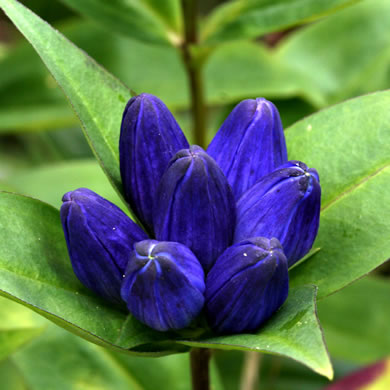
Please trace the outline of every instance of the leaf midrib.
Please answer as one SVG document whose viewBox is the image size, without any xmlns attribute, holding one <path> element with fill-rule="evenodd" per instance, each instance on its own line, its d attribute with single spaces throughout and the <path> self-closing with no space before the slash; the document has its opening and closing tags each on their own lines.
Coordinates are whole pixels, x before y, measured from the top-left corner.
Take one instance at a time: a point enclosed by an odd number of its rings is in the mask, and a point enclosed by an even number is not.
<svg viewBox="0 0 390 390">
<path fill-rule="evenodd" d="M 330 208 L 336 203 L 342 200 L 350 194 L 355 190 L 359 188 L 367 182 L 384 172 L 388 168 L 390 167 L 390 161 L 384 165 L 376 169 L 366 176 L 360 177 L 353 183 L 335 197 L 326 203 L 321 209 L 321 215 L 325 212 Z"/>
</svg>

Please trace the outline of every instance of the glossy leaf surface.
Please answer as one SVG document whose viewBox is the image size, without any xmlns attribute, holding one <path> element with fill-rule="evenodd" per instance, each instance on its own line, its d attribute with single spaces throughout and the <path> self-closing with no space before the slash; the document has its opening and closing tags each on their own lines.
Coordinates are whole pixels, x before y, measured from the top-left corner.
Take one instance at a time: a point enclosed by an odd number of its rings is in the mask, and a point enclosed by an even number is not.
<svg viewBox="0 0 390 390">
<path fill-rule="evenodd" d="M 321 247 L 320 251 L 290 273 L 292 286 L 313 283 L 319 287 L 318 297 L 322 298 L 340 289 L 374 269 L 390 257 L 390 204 L 389 200 L 390 162 L 388 147 L 390 140 L 390 113 L 388 109 L 390 102 L 390 92 L 386 91 L 360 97 L 319 112 L 300 121 L 286 130 L 289 158 L 300 159 L 318 170 L 323 191 L 320 231 L 313 247 Z"/>
</svg>

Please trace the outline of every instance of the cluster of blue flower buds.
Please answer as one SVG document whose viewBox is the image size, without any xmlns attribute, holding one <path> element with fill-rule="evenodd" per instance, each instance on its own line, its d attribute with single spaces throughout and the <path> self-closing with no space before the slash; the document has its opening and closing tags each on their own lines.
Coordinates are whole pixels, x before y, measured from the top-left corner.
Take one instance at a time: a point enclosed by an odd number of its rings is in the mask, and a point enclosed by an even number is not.
<svg viewBox="0 0 390 390">
<path fill-rule="evenodd" d="M 203 311 L 211 329 L 218 333 L 236 333 L 256 330 L 284 303 L 288 294 L 288 268 L 310 251 L 318 230 L 321 192 L 317 171 L 298 161 L 288 161 L 286 145 L 281 121 L 276 107 L 266 99 L 245 100 L 238 104 L 222 125 L 206 151 L 198 146 L 190 146 L 173 116 L 161 100 L 149 94 L 140 94 L 128 102 L 123 115 L 119 146 L 121 175 L 126 199 L 142 226 L 138 225 L 115 205 L 88 189 L 82 188 L 64 194 L 61 218 L 70 257 L 75 274 L 85 286 L 115 304 L 126 304 L 128 309 L 139 321 L 159 331 L 176 330 L 188 327 Z"/>
</svg>

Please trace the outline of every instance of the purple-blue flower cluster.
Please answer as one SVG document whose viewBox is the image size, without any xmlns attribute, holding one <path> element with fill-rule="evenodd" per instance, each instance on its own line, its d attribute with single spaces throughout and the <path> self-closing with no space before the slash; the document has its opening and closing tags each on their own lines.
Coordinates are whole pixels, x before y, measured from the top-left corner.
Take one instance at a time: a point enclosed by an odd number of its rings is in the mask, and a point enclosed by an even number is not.
<svg viewBox="0 0 390 390">
<path fill-rule="evenodd" d="M 175 119 L 161 100 L 149 94 L 140 94 L 128 102 L 123 115 L 119 146 L 121 175 L 126 199 L 142 226 L 137 225 L 117 207 L 90 190 L 81 188 L 64 195 L 61 210 L 61 218 L 70 257 L 75 274 L 84 285 L 113 303 L 126 303 L 128 310 L 141 322 L 159 331 L 175 330 L 187 327 L 204 311 L 210 328 L 219 333 L 236 333 L 256 330 L 284 303 L 288 294 L 288 269 L 311 249 L 318 230 L 321 192 L 317 171 L 298 161 L 288 161 L 286 144 L 279 114 L 275 106 L 265 99 L 245 100 L 238 104 L 222 125 L 206 151 L 197 145 L 190 146 Z"/>
</svg>

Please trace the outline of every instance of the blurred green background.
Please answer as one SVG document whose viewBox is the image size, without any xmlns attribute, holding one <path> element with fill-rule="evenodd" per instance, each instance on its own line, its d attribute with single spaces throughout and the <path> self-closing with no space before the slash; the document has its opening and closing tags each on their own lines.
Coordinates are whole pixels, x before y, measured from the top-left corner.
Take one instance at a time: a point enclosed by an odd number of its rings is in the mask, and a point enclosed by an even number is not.
<svg viewBox="0 0 390 390">
<path fill-rule="evenodd" d="M 310 114 L 328 106 L 362 94 L 390 88 L 390 0 L 364 0 L 312 23 L 252 39 L 226 41 L 205 56 L 204 75 L 207 106 L 207 136 L 210 140 L 234 105 L 243 99 L 263 96 L 273 101 L 279 110 L 285 127 Z M 59 207 L 63 193 L 81 186 L 90 188 L 119 205 L 120 201 L 96 162 L 79 126 L 78 120 L 60 89 L 30 45 L 24 40 L 4 15 L 0 13 L 0 189 L 30 195 Z M 0 297 L 0 389 L 37 389 L 189 389 L 188 355 L 177 355 L 157 359 L 131 357 L 102 349 L 58 328 L 19 305 Z M 159 96 L 174 113 L 187 136 L 191 139 L 191 121 L 188 82 L 178 49 L 167 44 L 151 43 L 130 32 L 115 32 L 92 18 L 85 18 L 66 6 L 67 1 L 39 0 L 23 0 L 24 4 L 56 28 L 137 93 L 146 92 Z M 318 312 L 338 378 L 360 367 L 390 355 L 389 306 L 390 289 L 389 266 L 385 264 L 371 275 L 319 303 Z M 322 389 L 328 381 L 293 361 L 274 356 L 262 356 L 259 369 L 261 389 L 290 390 Z M 213 389 L 239 389 L 244 354 L 239 352 L 215 351 L 212 369 Z M 200 10 L 203 16 L 223 1 L 204 1 Z M 18 348 L 9 355 L 6 343 L 11 337 Z"/>
</svg>

